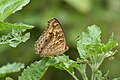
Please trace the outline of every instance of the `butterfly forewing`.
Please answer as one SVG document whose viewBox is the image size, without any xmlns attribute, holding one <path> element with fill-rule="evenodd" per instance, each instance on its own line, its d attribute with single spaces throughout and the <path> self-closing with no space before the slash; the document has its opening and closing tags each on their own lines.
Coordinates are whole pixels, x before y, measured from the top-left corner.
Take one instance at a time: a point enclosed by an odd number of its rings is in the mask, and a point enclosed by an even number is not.
<svg viewBox="0 0 120 80">
<path fill-rule="evenodd" d="M 66 46 L 66 42 L 62 27 L 61 26 L 59 22 L 54 18 L 55 19 L 50 19 L 52 20 L 48 21 L 48 27 L 46 29 L 39 38 L 36 42 L 35 45 L 35 50 L 37 54 L 40 54 L 40 56 L 45 57 L 47 57 L 53 55 L 59 55 L 63 53 L 68 50 L 68 47 Z"/>
</svg>

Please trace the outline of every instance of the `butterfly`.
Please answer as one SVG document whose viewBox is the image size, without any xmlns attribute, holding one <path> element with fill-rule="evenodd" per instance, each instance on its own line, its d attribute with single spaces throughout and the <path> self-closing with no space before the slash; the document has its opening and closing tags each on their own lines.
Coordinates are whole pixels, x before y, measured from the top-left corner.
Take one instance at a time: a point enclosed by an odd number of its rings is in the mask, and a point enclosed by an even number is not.
<svg viewBox="0 0 120 80">
<path fill-rule="evenodd" d="M 64 52 L 68 50 L 68 46 L 66 44 L 65 36 L 61 25 L 57 19 L 54 18 L 48 21 L 48 26 L 44 31 L 39 38 L 35 43 L 34 45 L 36 53 L 37 54 L 38 54 L 42 57 L 47 57 L 55 55 L 57 56 L 64 53 Z"/>
</svg>

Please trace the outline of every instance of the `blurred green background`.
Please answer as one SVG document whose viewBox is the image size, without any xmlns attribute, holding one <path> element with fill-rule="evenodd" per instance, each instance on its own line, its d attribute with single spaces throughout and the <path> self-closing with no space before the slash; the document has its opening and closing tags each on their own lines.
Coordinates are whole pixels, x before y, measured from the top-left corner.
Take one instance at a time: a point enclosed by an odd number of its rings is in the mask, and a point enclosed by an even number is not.
<svg viewBox="0 0 120 80">
<path fill-rule="evenodd" d="M 81 32 L 85 30 L 88 26 L 95 24 L 101 28 L 102 32 L 102 42 L 107 43 L 108 39 L 112 32 L 114 32 L 115 33 L 114 38 L 119 44 L 120 40 L 120 0 L 31 0 L 31 2 L 20 11 L 17 12 L 13 14 L 6 19 L 6 22 L 12 22 L 10 23 L 21 22 L 33 25 L 36 27 L 28 31 L 32 32 L 31 33 L 31 37 L 27 42 L 23 43 L 20 44 L 17 48 L 13 48 L 8 45 L 4 45 L 0 46 L 0 66 L 4 65 L 8 63 L 19 62 L 25 63 L 26 66 L 30 65 L 33 62 L 40 59 L 39 55 L 36 55 L 34 51 L 34 44 L 35 42 L 41 34 L 43 30 L 47 27 L 47 21 L 51 19 L 52 18 L 57 18 L 60 22 L 63 27 L 67 42 L 68 46 L 70 46 L 70 49 L 65 53 L 70 56 L 70 58 L 74 60 L 78 57 L 78 53 L 76 47 L 76 41 L 77 36 L 81 34 Z M 109 76 L 110 80 L 113 78 L 118 77 L 120 76 L 120 54 L 119 50 L 120 46 L 114 48 L 118 50 L 118 51 L 112 60 L 108 58 L 103 63 L 100 68 L 104 74 L 109 70 L 110 72 L 108 76 Z M 42 79 L 43 80 L 74 80 L 67 72 L 56 69 L 52 67 L 50 67 L 45 75 Z M 20 76 L 20 72 L 12 75 L 11 76 L 16 79 L 19 74 Z M 88 73 L 88 76 L 90 76 L 90 69 L 87 69 Z M 76 76 L 77 74 L 79 78 L 81 77 L 76 71 Z"/>
</svg>

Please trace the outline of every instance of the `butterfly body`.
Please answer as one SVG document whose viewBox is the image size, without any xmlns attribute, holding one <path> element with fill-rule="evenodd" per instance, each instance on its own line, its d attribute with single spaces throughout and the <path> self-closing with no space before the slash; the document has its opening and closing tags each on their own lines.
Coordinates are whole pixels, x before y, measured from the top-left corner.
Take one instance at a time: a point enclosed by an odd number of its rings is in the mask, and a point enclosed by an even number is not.
<svg viewBox="0 0 120 80">
<path fill-rule="evenodd" d="M 48 21 L 48 26 L 44 31 L 37 41 L 36 42 L 34 46 L 35 46 L 35 50 L 38 55 L 39 53 L 41 57 L 46 57 L 54 55 L 58 55 L 62 54 L 66 51 L 68 50 L 68 45 L 67 47 L 66 42 L 62 27 L 61 26 L 57 19 L 54 18 Z"/>
</svg>

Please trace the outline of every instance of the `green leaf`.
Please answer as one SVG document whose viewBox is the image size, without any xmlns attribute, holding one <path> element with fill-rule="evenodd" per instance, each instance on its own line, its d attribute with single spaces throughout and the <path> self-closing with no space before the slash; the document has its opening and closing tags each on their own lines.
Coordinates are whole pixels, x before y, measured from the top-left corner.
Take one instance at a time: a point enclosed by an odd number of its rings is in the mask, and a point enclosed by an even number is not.
<svg viewBox="0 0 120 80">
<path fill-rule="evenodd" d="M 113 52 L 114 51 L 110 51 L 119 44 L 116 42 L 118 41 L 113 40 L 113 32 L 111 36 L 110 36 L 109 40 L 105 46 L 104 44 L 103 51 L 105 54 L 105 56 L 106 58 L 112 56 L 116 53 L 117 50 Z"/>
<path fill-rule="evenodd" d="M 114 40 L 113 39 L 113 34 L 112 34 L 109 39 L 108 43 L 106 44 L 104 48 L 104 52 L 108 52 L 109 51 L 113 48 L 117 46 L 119 44 Z"/>
<path fill-rule="evenodd" d="M 0 22 L 0 30 L 13 29 L 30 29 L 34 27 L 35 26 L 29 25 L 28 25 L 21 23 L 16 23 L 12 24 L 7 22 L 8 23 L 2 22 Z"/>
<path fill-rule="evenodd" d="M 108 80 L 108 75 L 109 71 L 107 71 L 107 73 L 103 76 L 102 72 L 100 71 L 102 70 L 96 70 L 95 74 L 96 80 Z"/>
<path fill-rule="evenodd" d="M 11 73 L 20 71 L 20 69 L 24 68 L 24 64 L 20 63 L 14 63 L 12 64 L 8 64 L 4 66 L 3 65 L 0 69 L 0 77 L 2 77 L 6 76 L 6 75 Z"/>
<path fill-rule="evenodd" d="M 101 70 L 97 70 L 95 74 L 96 80 L 106 80 L 105 77 L 102 76 L 102 74 Z"/>
<path fill-rule="evenodd" d="M 61 70 L 65 70 L 66 71 L 76 80 L 78 80 L 74 73 L 74 68 L 78 68 L 79 67 L 79 63 L 78 65 L 77 62 L 74 61 L 68 58 L 70 57 L 66 56 L 63 54 L 63 55 L 51 58 L 48 63 L 47 65 L 56 67 L 57 68 Z"/>
<path fill-rule="evenodd" d="M 13 29 L 12 28 L 12 32 L 8 33 L 7 35 L 3 35 L 0 39 L 0 45 L 4 44 L 8 44 L 12 47 L 15 47 L 22 42 L 26 42 L 30 37 L 30 33 L 29 32 L 24 34 L 22 33 L 26 31 L 25 30 Z"/>
<path fill-rule="evenodd" d="M 93 25 L 94 26 L 88 27 L 87 31 L 82 33 L 77 43 L 77 47 L 79 54 L 81 58 L 86 59 L 89 57 L 90 57 L 94 56 L 95 57 L 93 58 L 98 60 L 98 56 L 100 59 L 100 56 L 104 56 L 105 54 L 105 58 L 110 56 L 114 55 L 114 52 L 110 51 L 111 50 L 119 44 L 114 40 L 113 39 L 113 34 L 111 35 L 109 40 L 107 44 L 106 45 L 101 43 L 100 37 L 101 31 L 97 26 Z M 100 54 L 102 55 L 99 55 Z"/>
<path fill-rule="evenodd" d="M 65 71 L 73 73 L 74 71 L 73 72 L 74 67 L 79 67 L 79 65 L 77 64 L 78 63 L 72 60 L 70 60 L 68 56 L 63 55 L 61 56 L 55 57 L 51 59 L 50 60 L 47 64 L 50 64 L 48 65 L 53 66 L 57 68 L 63 70 L 67 70 Z"/>
<path fill-rule="evenodd" d="M 8 77 L 7 76 L 5 80 L 14 80 L 12 78 Z"/>
<path fill-rule="evenodd" d="M 111 51 L 114 47 L 118 45 L 118 43 L 114 40 L 113 39 L 113 33 L 109 40 L 107 44 L 106 45 L 101 43 L 100 37 L 101 31 L 97 26 L 93 25 L 94 26 L 88 27 L 87 31 L 82 33 L 77 43 L 77 48 L 80 56 L 83 60 L 87 60 L 89 61 L 88 64 L 92 70 L 90 71 L 92 71 L 92 75 L 91 79 L 104 80 L 107 78 L 107 74 L 104 76 L 102 76 L 102 72 L 99 70 L 98 69 L 101 64 L 105 58 L 112 56 L 116 53 Z"/>
<path fill-rule="evenodd" d="M 100 37 L 101 32 L 100 28 L 99 28 L 95 25 L 93 25 L 89 27 L 88 28 L 86 32 L 82 32 L 81 36 L 80 36 L 78 41 L 77 42 L 77 47 L 80 57 L 84 59 L 85 57 L 86 59 L 87 54 L 86 56 L 87 52 L 86 49 L 86 45 L 89 45 L 97 43 L 98 44 L 101 42 Z"/>
<path fill-rule="evenodd" d="M 7 17 L 13 13 L 14 13 L 19 10 L 21 10 L 23 6 L 24 6 L 30 2 L 30 0 L 0 0 L 0 22 L 4 21 Z"/>
<path fill-rule="evenodd" d="M 21 76 L 19 76 L 19 80 L 40 80 L 43 76 L 47 70 L 48 69 L 48 65 L 46 65 L 49 60 L 49 58 L 42 58 L 41 60 L 37 62 L 37 61 L 33 63 L 25 69 L 24 70 Z"/>
<path fill-rule="evenodd" d="M 102 53 L 103 51 L 104 44 L 99 44 L 101 43 L 96 44 L 98 43 L 94 44 L 95 43 L 87 45 L 86 44 L 86 48 L 85 46 L 87 54 L 85 55 L 88 57 L 93 56 L 97 56 L 97 55 Z"/>
<path fill-rule="evenodd" d="M 73 68 L 76 67 L 80 66 L 75 62 L 69 59 L 68 56 L 63 55 L 61 56 L 54 57 L 48 58 L 43 58 L 39 61 L 32 64 L 24 70 L 21 76 L 19 76 L 19 80 L 40 80 L 43 76 L 47 70 L 49 66 L 53 66 L 57 68 L 62 70 L 66 70 L 68 72 L 72 75 L 74 74 Z"/>
</svg>

